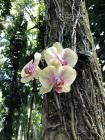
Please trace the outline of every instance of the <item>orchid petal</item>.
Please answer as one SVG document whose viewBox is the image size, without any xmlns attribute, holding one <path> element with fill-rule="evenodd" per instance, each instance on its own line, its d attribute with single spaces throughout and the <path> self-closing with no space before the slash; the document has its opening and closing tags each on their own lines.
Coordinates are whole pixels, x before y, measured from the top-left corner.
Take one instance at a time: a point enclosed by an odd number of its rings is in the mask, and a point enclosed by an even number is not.
<svg viewBox="0 0 105 140">
<path fill-rule="evenodd" d="M 55 70 L 56 72 L 56 68 L 53 66 L 49 66 L 45 68 L 39 73 L 39 81 L 41 82 L 42 86 L 45 86 L 43 87 L 47 88 L 55 83 L 53 81 Z"/>
<path fill-rule="evenodd" d="M 70 85 L 73 83 L 76 77 L 76 73 L 75 69 L 72 68 L 72 67 L 65 65 L 67 66 L 63 66 L 59 68 L 61 78 Z"/>
<path fill-rule="evenodd" d="M 35 79 L 33 78 L 38 79 L 38 75 L 40 71 L 40 68 L 37 66 L 33 74 L 31 75 L 27 75 L 25 74 L 21 75 L 22 79 L 21 77 L 21 82 L 24 83 L 28 82 L 32 80 L 33 80 Z M 23 71 L 23 73 L 24 73 L 24 72 Z"/>
<path fill-rule="evenodd" d="M 38 91 L 42 94 L 44 94 L 50 92 L 52 90 L 53 86 L 52 85 L 47 88 L 43 87 L 44 86 L 40 87 L 40 91 Z"/>
<path fill-rule="evenodd" d="M 31 76 L 29 77 L 22 77 L 21 79 L 21 83 L 26 83 L 32 80 L 33 80 L 35 79 Z"/>
<path fill-rule="evenodd" d="M 63 49 L 62 45 L 58 42 L 54 43 L 52 47 L 55 47 L 57 49 L 57 53 L 62 54 Z"/>
<path fill-rule="evenodd" d="M 70 84 L 65 83 L 62 87 L 62 92 L 66 92 L 64 93 L 70 92 L 71 88 Z"/>
<path fill-rule="evenodd" d="M 67 64 L 71 66 L 72 67 L 74 67 L 77 62 L 78 58 L 77 54 L 72 50 L 68 48 L 67 48 L 63 50 L 63 60 L 67 61 Z"/>
<path fill-rule="evenodd" d="M 21 72 L 21 77 L 27 77 L 29 75 L 25 73 L 24 69 L 27 67 L 29 67 L 29 65 L 33 64 L 33 60 L 32 60 L 26 64 L 23 68 Z M 35 63 L 34 62 L 34 64 L 35 64 Z"/>
<path fill-rule="evenodd" d="M 37 52 L 34 54 L 35 64 L 36 65 L 38 65 L 41 59 L 41 54 Z"/>
<path fill-rule="evenodd" d="M 56 58 L 57 53 L 57 49 L 54 47 L 49 47 L 51 48 L 47 48 L 44 52 L 44 57 L 47 64 L 49 64 L 51 60 L 51 59 Z"/>
<path fill-rule="evenodd" d="M 56 66 L 54 67 L 59 68 L 59 66 L 63 66 L 62 65 L 58 59 L 54 58 L 52 59 L 51 60 L 49 64 L 49 65 Z"/>
</svg>

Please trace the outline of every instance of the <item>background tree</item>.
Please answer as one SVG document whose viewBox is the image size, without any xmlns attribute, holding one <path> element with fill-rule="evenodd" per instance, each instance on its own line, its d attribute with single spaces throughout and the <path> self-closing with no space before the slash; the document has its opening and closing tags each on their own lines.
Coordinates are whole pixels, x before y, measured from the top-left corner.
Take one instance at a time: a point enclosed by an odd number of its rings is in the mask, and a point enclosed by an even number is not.
<svg viewBox="0 0 105 140">
<path fill-rule="evenodd" d="M 25 85 L 20 82 L 20 72 L 24 65 L 33 58 L 34 53 L 36 52 L 38 46 L 38 50 L 39 52 L 41 48 L 38 40 L 37 39 L 37 35 L 38 35 L 41 22 L 41 11 L 43 11 L 44 7 L 42 2 L 38 2 L 27 1 L 17 1 L 11 3 L 11 13 L 2 18 L 3 22 L 1 32 L 1 43 L 0 45 L 3 50 L 1 53 L 2 55 L 1 59 L 2 61 L 0 64 L 1 68 L 0 69 L 1 73 L 0 74 L 1 75 L 0 82 L 0 88 L 2 92 L 2 101 L 4 105 L 4 107 L 2 104 L 1 111 L 1 121 L 3 118 L 2 125 L 2 129 L 0 139 L 27 139 L 35 139 L 37 136 L 39 140 L 40 138 L 40 115 L 39 113 L 41 100 L 41 96 L 37 94 L 38 92 L 36 85 L 36 82 L 30 82 L 30 86 L 29 84 Z M 38 13 L 40 9 L 40 18 L 38 14 L 37 12 L 35 17 L 32 12 L 31 14 L 32 9 L 35 14 L 33 7 L 34 5 L 37 9 Z M 3 60 L 4 56 L 6 58 Z M 41 3 L 41 7 L 40 8 L 40 3 Z"/>
</svg>

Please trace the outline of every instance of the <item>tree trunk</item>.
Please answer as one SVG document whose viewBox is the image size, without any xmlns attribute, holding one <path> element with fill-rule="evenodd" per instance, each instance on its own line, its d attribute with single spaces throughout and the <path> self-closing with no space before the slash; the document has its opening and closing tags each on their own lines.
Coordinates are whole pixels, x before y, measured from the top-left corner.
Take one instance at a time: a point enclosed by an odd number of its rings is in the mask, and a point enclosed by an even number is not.
<svg viewBox="0 0 105 140">
<path fill-rule="evenodd" d="M 104 93 L 102 83 L 102 79 L 99 65 L 95 50 L 93 39 L 90 31 L 87 11 L 86 10 L 85 1 L 79 0 L 45 0 L 47 7 L 45 24 L 44 43 L 45 47 L 50 47 L 54 42 L 58 41 L 62 44 L 64 48 L 67 47 L 77 51 L 79 59 L 77 64 L 75 68 L 76 68 L 77 72 L 77 78 L 72 86 L 72 90 L 67 94 L 63 93 L 61 94 L 57 94 L 52 92 L 47 94 L 44 96 L 42 117 L 43 133 L 42 139 L 45 140 L 105 140 L 105 115 L 104 111 L 105 107 L 104 100 Z"/>
</svg>

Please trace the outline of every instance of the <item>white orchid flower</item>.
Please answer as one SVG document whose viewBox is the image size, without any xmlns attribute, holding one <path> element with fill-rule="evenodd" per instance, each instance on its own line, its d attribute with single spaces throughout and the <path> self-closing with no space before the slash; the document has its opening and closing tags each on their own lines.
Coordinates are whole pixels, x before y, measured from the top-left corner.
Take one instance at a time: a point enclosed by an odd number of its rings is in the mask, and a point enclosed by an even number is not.
<svg viewBox="0 0 105 140">
<path fill-rule="evenodd" d="M 35 53 L 34 58 L 34 60 L 32 60 L 24 66 L 21 72 L 21 78 L 22 76 L 21 81 L 23 83 L 24 83 L 28 82 L 34 79 L 34 78 L 38 78 L 38 74 L 40 70 L 40 68 L 38 66 L 39 63 L 41 58 L 41 54 L 39 53 Z"/>
<path fill-rule="evenodd" d="M 56 59 L 63 65 L 70 65 L 68 66 L 74 67 L 77 62 L 78 58 L 77 54 L 72 50 L 69 48 L 67 48 L 63 49 L 63 48 L 59 42 L 55 42 L 57 43 L 54 43 L 52 47 L 48 48 L 44 51 L 44 56 L 45 60 L 48 65 L 53 62 L 50 62 L 55 59 Z"/>
<path fill-rule="evenodd" d="M 65 93 L 70 91 L 70 87 L 71 85 L 74 81 L 76 77 L 76 73 L 75 69 L 71 68 L 73 67 L 67 66 L 59 66 L 59 68 L 57 68 L 54 66 L 50 66 L 52 65 L 48 66 L 41 71 L 40 70 L 39 76 L 39 80 L 42 85 L 41 89 L 40 87 L 40 92 L 43 93 L 47 93 L 51 91 L 53 87 L 54 89 L 57 93 L 61 93 L 65 92 Z"/>
</svg>

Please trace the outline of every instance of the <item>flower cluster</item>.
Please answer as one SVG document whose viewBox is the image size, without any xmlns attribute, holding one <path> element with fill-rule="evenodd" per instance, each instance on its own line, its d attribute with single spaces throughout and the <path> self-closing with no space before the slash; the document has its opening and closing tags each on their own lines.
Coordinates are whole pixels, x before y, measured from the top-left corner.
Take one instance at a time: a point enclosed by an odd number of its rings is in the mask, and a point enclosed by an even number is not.
<svg viewBox="0 0 105 140">
<path fill-rule="evenodd" d="M 24 83 L 28 82 L 31 80 L 35 79 L 39 79 L 39 80 L 41 84 L 42 85 L 40 89 L 40 93 L 47 93 L 51 91 L 54 87 L 54 90 L 58 93 L 60 93 L 65 92 L 65 93 L 70 91 L 71 87 L 71 85 L 74 81 L 76 77 L 76 72 L 74 68 L 73 68 L 77 62 L 78 58 L 76 53 L 72 50 L 68 48 L 63 49 L 63 48 L 59 42 L 55 42 L 52 47 L 48 48 L 44 51 L 44 58 L 48 66 L 45 68 L 41 70 L 38 65 L 41 59 L 41 54 L 39 53 L 35 53 L 34 57 L 34 61 L 32 60 L 27 64 L 23 67 L 21 74 L 21 82 Z"/>
</svg>

